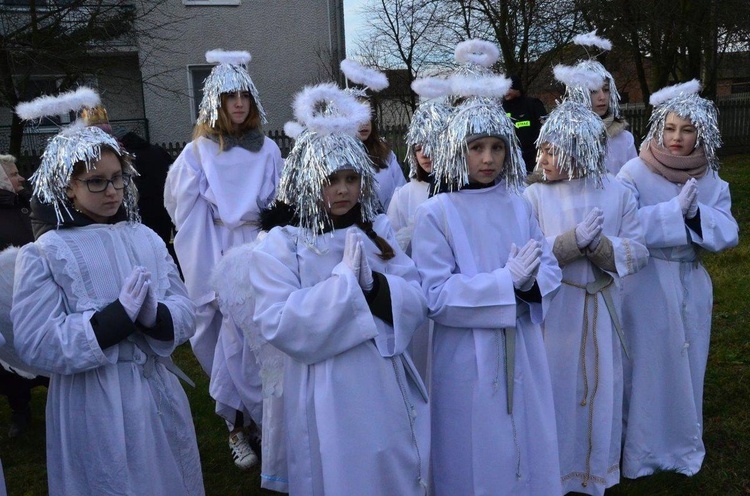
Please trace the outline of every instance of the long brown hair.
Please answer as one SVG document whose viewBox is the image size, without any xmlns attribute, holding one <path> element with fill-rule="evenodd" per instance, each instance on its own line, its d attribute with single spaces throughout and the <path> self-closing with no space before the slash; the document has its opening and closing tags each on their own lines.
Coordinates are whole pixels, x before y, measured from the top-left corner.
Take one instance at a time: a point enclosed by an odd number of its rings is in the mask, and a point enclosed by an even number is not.
<svg viewBox="0 0 750 496">
<path fill-rule="evenodd" d="M 371 126 L 371 131 L 367 139 L 362 141 L 366 149 L 371 160 L 375 165 L 376 169 L 380 170 L 388 168 L 388 162 L 387 162 L 391 149 L 387 142 L 381 138 L 378 130 L 377 119 L 373 117 L 370 122 Z M 367 101 L 368 104 L 372 107 L 371 102 Z"/>
<path fill-rule="evenodd" d="M 221 93 L 221 105 L 218 111 L 218 117 L 213 127 L 206 122 L 196 124 L 193 133 L 193 140 L 203 136 L 212 136 L 218 138 L 220 150 L 224 151 L 224 136 L 241 136 L 249 131 L 260 128 L 261 124 L 261 120 L 260 113 L 252 96 L 250 98 L 250 109 L 248 115 L 236 131 L 227 112 L 227 98 L 232 93 Z"/>
<path fill-rule="evenodd" d="M 378 256 L 383 260 L 389 260 L 395 257 L 395 253 L 393 249 L 387 241 L 376 233 L 373 228 L 372 222 L 367 222 L 360 220 L 356 223 L 376 245 L 377 245 L 381 252 Z"/>
</svg>

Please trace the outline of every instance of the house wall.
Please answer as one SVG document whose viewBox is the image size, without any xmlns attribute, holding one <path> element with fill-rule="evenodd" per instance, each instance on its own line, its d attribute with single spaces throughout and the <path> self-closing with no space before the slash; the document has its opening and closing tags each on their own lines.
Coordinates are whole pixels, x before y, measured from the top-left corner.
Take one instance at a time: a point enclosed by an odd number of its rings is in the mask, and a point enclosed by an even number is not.
<svg viewBox="0 0 750 496">
<path fill-rule="evenodd" d="M 191 0 L 166 2 L 161 12 L 148 17 L 147 21 L 155 26 L 179 18 L 185 19 L 167 28 L 159 28 L 158 35 L 172 37 L 167 43 L 146 39 L 140 40 L 140 53 L 144 86 L 144 104 L 152 142 L 189 141 L 194 123 L 191 108 L 188 65 L 205 65 L 205 52 L 212 49 L 247 50 L 253 56 L 248 68 L 268 117 L 267 130 L 281 129 L 284 123 L 292 118 L 291 104 L 294 95 L 305 85 L 327 80 L 323 66 L 319 53 L 324 60 L 332 56 L 339 60 L 344 57 L 343 30 L 343 0 L 240 0 L 240 4 L 216 6 L 213 0 L 200 3 L 209 5 L 184 5 Z"/>
</svg>

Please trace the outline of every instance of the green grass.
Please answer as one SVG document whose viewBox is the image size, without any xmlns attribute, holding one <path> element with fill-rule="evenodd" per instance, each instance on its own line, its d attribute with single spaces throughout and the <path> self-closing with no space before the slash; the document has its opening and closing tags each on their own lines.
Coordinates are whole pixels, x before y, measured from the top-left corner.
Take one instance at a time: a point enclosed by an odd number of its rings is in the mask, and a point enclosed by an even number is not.
<svg viewBox="0 0 750 496">
<path fill-rule="evenodd" d="M 714 282 L 714 306 L 712 343 L 705 383 L 704 420 L 707 454 L 702 470 L 694 477 L 665 473 L 632 481 L 625 480 L 607 492 L 607 496 L 675 495 L 716 496 L 750 495 L 750 337 L 747 332 L 750 327 L 750 242 L 744 235 L 750 228 L 750 155 L 737 155 L 724 159 L 721 176 L 731 184 L 734 215 L 740 225 L 740 245 L 735 249 L 716 255 L 709 255 L 704 260 Z M 214 404 L 208 396 L 208 381 L 186 345 L 175 353 L 175 360 L 196 382 L 196 389 L 187 387 L 200 448 L 205 486 L 208 495 L 248 496 L 278 494 L 260 490 L 258 469 L 243 473 L 234 467 L 227 444 L 227 431 L 223 422 L 214 413 Z M 10 414 L 6 402 L 0 399 L 0 452 L 9 496 L 47 494 L 44 439 L 44 415 L 45 389 L 36 389 L 32 401 L 34 418 L 32 426 L 21 438 L 11 440 L 6 437 Z"/>
</svg>

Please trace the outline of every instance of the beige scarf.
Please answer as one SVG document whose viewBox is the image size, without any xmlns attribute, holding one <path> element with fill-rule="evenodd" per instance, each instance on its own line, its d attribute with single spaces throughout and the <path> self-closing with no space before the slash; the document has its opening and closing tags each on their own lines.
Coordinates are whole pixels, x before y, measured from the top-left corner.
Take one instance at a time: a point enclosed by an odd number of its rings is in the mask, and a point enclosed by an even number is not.
<svg viewBox="0 0 750 496">
<path fill-rule="evenodd" d="M 642 147 L 639 156 L 649 168 L 653 172 L 661 175 L 671 182 L 681 184 L 686 182 L 691 178 L 701 179 L 706 173 L 708 168 L 708 163 L 702 146 L 697 147 L 688 156 L 680 156 L 672 155 L 667 149 L 651 140 L 646 146 Z"/>
<path fill-rule="evenodd" d="M 615 120 L 613 112 L 609 112 L 602 119 L 606 127 L 608 137 L 612 138 L 624 131 L 628 128 L 628 123 L 623 119 L 619 119 Z"/>
</svg>

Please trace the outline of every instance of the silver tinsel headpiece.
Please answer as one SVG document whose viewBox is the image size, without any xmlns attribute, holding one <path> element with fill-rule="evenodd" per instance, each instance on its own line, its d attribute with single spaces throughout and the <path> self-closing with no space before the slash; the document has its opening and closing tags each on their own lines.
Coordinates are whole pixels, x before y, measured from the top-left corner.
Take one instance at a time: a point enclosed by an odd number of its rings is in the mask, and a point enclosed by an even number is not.
<svg viewBox="0 0 750 496">
<path fill-rule="evenodd" d="M 410 177 L 416 177 L 418 164 L 414 147 L 421 144 L 423 155 L 432 158 L 435 151 L 439 149 L 441 133 L 445 127 L 453 109 L 444 98 L 425 101 L 419 105 L 412 116 L 411 122 L 406 137 L 407 150 L 406 156 L 410 166 Z"/>
<path fill-rule="evenodd" d="M 578 63 L 575 67 L 582 71 L 588 71 L 601 77 L 605 83 L 609 83 L 610 92 L 609 107 L 609 112 L 613 114 L 616 119 L 621 117 L 619 105 L 620 96 L 617 90 L 615 82 L 611 73 L 605 69 L 601 63 L 595 60 L 585 60 Z M 585 104 L 591 109 L 591 96 L 592 90 L 584 86 L 567 86 L 565 98 L 574 101 Z"/>
<path fill-rule="evenodd" d="M 362 221 L 373 221 L 380 207 L 375 188 L 374 167 L 363 144 L 356 136 L 359 127 L 370 119 L 370 104 L 360 102 L 352 95 L 329 83 L 306 88 L 295 97 L 294 108 L 295 117 L 304 127 L 296 138 L 294 146 L 285 161 L 276 199 L 294 207 L 305 236 L 309 242 L 314 242 L 316 236 L 334 225 L 323 204 L 323 192 L 329 181 L 329 176 L 339 170 L 352 169 L 361 176 L 360 202 Z"/>
<path fill-rule="evenodd" d="M 119 143 L 115 137 L 95 126 L 89 126 L 80 119 L 49 140 L 41 159 L 41 163 L 30 179 L 34 187 L 34 195 L 42 204 L 53 204 L 59 226 L 64 220 L 63 213 L 72 219 L 71 209 L 72 205 L 66 194 L 75 164 L 85 162 L 86 172 L 90 172 L 101 157 L 102 148 L 108 148 L 124 160 L 123 172 L 135 177 L 139 173 L 132 167 L 132 157 Z M 18 106 L 15 111 L 23 120 L 33 120 L 48 116 L 58 115 L 93 107 L 99 106 L 99 96 L 91 89 L 83 87 L 77 90 L 54 97 L 44 96 Z M 123 204 L 130 222 L 140 222 L 137 204 L 137 190 L 132 180 L 124 191 Z"/>
<path fill-rule="evenodd" d="M 579 102 L 563 100 L 548 116 L 540 131 L 536 144 L 539 150 L 544 143 L 552 144 L 558 157 L 558 165 L 561 171 L 567 174 L 569 178 L 582 177 L 593 180 L 598 188 L 602 183 L 602 176 L 606 175 L 605 157 L 607 149 L 607 141 L 606 126 L 603 120 L 586 105 Z"/>
<path fill-rule="evenodd" d="M 718 112 L 713 102 L 698 96 L 701 86 L 699 81 L 694 79 L 688 82 L 664 88 L 652 94 L 649 101 L 654 107 L 649 120 L 649 130 L 642 144 L 642 149 L 651 139 L 656 139 L 658 143 L 663 146 L 664 127 L 666 119 L 669 113 L 674 113 L 683 119 L 689 120 L 696 127 L 697 133 L 696 147 L 702 146 L 708 163 L 708 167 L 714 170 L 719 170 L 719 160 L 716 154 L 722 143 L 721 135 L 718 125 Z"/>
<path fill-rule="evenodd" d="M 246 68 L 247 63 L 251 60 L 251 55 L 245 51 L 225 51 L 218 49 L 206 52 L 206 60 L 210 63 L 218 62 L 204 82 L 203 95 L 199 108 L 198 124 L 206 123 L 213 128 L 218 118 L 218 113 L 221 106 L 221 95 L 225 93 L 235 93 L 241 91 L 249 91 L 260 116 L 261 124 L 267 124 L 266 115 L 257 90 Z"/>
<path fill-rule="evenodd" d="M 474 135 L 482 135 L 498 137 L 504 141 L 506 146 L 504 168 L 499 178 L 506 180 L 508 188 L 518 192 L 526 176 L 525 165 L 521 159 L 520 148 L 513 123 L 506 115 L 498 98 L 478 97 L 471 97 L 454 109 L 454 113 L 449 119 L 445 129 L 440 138 L 441 145 L 437 150 L 436 158 L 433 158 L 433 174 L 435 178 L 436 194 L 441 185 L 447 185 L 450 190 L 459 190 L 469 183 L 468 167 L 466 157 L 468 150 L 466 139 Z"/>
</svg>

